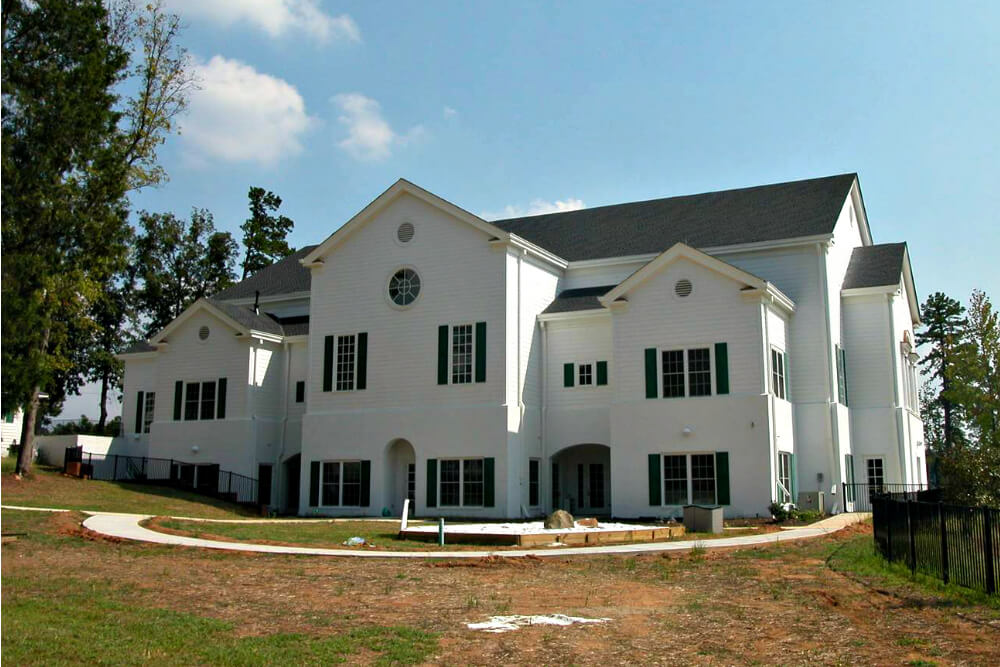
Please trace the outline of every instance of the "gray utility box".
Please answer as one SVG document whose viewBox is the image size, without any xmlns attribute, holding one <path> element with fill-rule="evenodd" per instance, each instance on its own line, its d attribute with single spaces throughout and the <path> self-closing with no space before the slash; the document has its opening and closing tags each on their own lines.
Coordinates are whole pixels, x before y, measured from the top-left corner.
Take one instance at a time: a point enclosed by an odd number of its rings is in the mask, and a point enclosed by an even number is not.
<svg viewBox="0 0 1000 667">
<path fill-rule="evenodd" d="M 825 495 L 823 491 L 817 492 L 799 492 L 797 507 L 802 510 L 818 510 L 822 515 L 826 515 L 825 504 Z"/>
<path fill-rule="evenodd" d="M 683 521 L 686 531 L 708 533 L 723 533 L 723 507 L 716 505 L 688 505 L 683 507 Z"/>
</svg>

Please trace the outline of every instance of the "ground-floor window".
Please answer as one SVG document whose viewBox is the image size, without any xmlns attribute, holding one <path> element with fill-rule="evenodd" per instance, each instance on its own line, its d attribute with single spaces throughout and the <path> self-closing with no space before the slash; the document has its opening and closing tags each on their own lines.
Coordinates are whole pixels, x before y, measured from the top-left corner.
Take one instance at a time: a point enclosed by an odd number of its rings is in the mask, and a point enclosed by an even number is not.
<svg viewBox="0 0 1000 667">
<path fill-rule="evenodd" d="M 484 506 L 484 461 L 480 458 L 475 459 L 444 459 L 440 461 L 439 491 L 440 495 L 440 505 L 445 506 Z"/>
<path fill-rule="evenodd" d="M 663 505 L 712 504 L 717 503 L 717 483 L 714 453 L 688 453 L 684 454 L 662 454 L 663 486 Z"/>
<path fill-rule="evenodd" d="M 320 484 L 321 494 L 321 504 L 325 506 L 361 506 L 361 461 L 327 461 L 322 463 Z"/>
<path fill-rule="evenodd" d="M 540 505 L 540 496 L 539 492 L 540 478 L 540 460 L 536 459 L 529 459 L 529 505 L 533 507 Z"/>
<path fill-rule="evenodd" d="M 884 475 L 884 463 L 882 458 L 869 458 L 866 460 L 867 482 L 872 490 L 879 490 L 883 487 L 885 482 Z"/>
<path fill-rule="evenodd" d="M 779 501 L 783 503 L 792 503 L 791 479 L 791 454 L 786 452 L 779 452 L 778 459 L 778 479 Z"/>
</svg>

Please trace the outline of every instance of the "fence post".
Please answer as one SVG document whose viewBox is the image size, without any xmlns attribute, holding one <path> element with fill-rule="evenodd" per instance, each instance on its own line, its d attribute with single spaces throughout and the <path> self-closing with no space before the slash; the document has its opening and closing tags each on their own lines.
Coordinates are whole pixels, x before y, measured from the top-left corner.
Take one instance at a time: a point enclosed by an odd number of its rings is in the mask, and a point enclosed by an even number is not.
<svg viewBox="0 0 1000 667">
<path fill-rule="evenodd" d="M 908 497 L 906 502 L 907 516 L 907 523 L 909 547 L 909 563 L 911 571 L 911 574 L 915 573 L 916 559 L 915 534 L 915 528 L 912 513 L 912 505 L 913 503 Z"/>
<path fill-rule="evenodd" d="M 949 581 L 948 546 L 946 522 L 942 502 L 938 502 L 938 512 L 940 532 L 941 557 L 942 577 L 944 583 L 948 585 Z"/>
<path fill-rule="evenodd" d="M 992 520 L 990 508 L 983 506 L 981 509 L 983 516 L 984 538 L 984 554 L 986 569 L 986 592 L 993 595 L 996 592 L 995 579 L 995 566 L 993 550 Z"/>
<path fill-rule="evenodd" d="M 887 502 L 882 501 L 882 506 L 885 517 L 886 533 L 886 552 L 885 556 L 888 562 L 893 562 L 892 551 L 892 527 L 894 516 L 894 511 L 891 505 Z M 873 499 L 871 503 L 874 516 L 874 509 L 877 499 Z"/>
</svg>

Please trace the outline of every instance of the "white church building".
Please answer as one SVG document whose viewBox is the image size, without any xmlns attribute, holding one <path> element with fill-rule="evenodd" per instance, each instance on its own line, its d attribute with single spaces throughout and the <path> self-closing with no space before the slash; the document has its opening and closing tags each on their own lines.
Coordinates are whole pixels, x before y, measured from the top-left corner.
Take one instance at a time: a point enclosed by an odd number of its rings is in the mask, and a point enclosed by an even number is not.
<svg viewBox="0 0 1000 667">
<path fill-rule="evenodd" d="M 906 244 L 873 244 L 857 176 L 845 175 L 489 222 L 405 180 L 399 180 L 320 244 L 307 247 L 209 299 L 201 299 L 151 339 L 124 354 L 125 430 L 133 452 L 186 462 L 191 475 L 227 470 L 260 479 L 260 501 L 282 512 L 310 516 L 398 515 L 407 496 L 418 516 L 489 518 L 535 516 L 561 507 L 574 513 L 632 518 L 676 516 L 686 504 L 722 504 L 727 516 L 766 515 L 771 502 L 796 502 L 823 492 L 828 512 L 853 509 L 842 482 L 926 483 L 922 422 L 918 410 L 913 330 L 920 318 Z"/>
</svg>

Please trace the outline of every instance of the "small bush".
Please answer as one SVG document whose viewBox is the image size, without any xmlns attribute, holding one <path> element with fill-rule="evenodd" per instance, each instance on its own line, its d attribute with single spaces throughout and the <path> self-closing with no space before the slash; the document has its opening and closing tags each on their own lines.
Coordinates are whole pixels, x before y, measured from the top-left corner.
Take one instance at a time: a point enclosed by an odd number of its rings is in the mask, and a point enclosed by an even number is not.
<svg viewBox="0 0 1000 667">
<path fill-rule="evenodd" d="M 790 513 L 789 506 L 778 502 L 774 502 L 769 505 L 769 511 L 776 522 L 780 523 L 790 519 Z"/>
<path fill-rule="evenodd" d="M 790 513 L 793 520 L 805 523 L 811 523 L 817 521 L 822 517 L 818 510 L 805 510 L 793 509 Z"/>
</svg>

